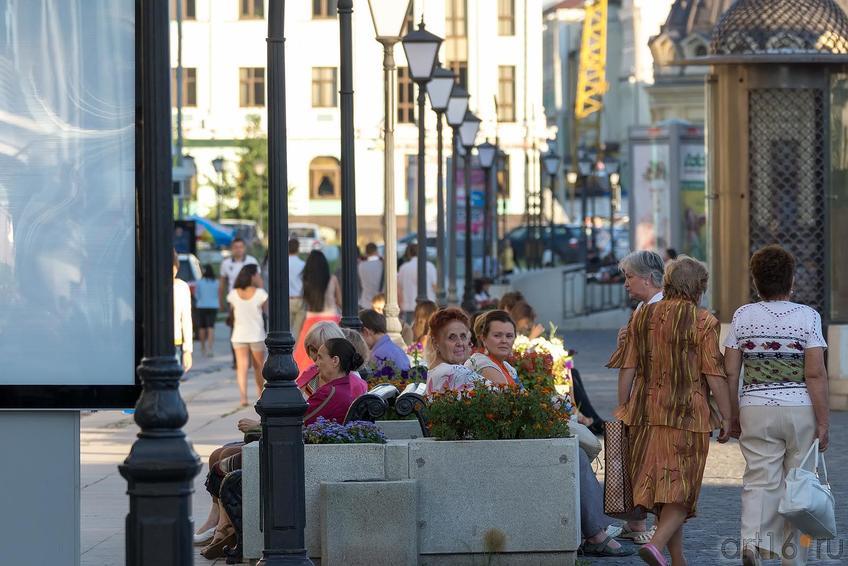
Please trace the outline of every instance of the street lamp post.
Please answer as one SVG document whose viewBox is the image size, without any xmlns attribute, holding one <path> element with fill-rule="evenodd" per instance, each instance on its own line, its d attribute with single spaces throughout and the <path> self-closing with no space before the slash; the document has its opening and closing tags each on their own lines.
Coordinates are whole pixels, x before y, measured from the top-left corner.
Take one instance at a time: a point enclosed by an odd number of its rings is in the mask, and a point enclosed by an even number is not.
<svg viewBox="0 0 848 566">
<path fill-rule="evenodd" d="M 451 305 L 458 305 L 457 286 L 457 209 L 456 205 L 457 199 L 456 175 L 458 168 L 458 158 L 460 142 L 459 135 L 459 129 L 463 122 L 469 105 L 469 96 L 466 90 L 459 84 L 453 84 L 446 112 L 446 117 L 448 124 L 452 129 L 452 152 L 451 183 L 449 183 L 448 208 L 447 212 L 449 220 L 448 227 L 449 236 L 448 293 L 447 302 Z"/>
<path fill-rule="evenodd" d="M 166 2 L 142 2 L 139 9 L 139 45 L 145 55 L 137 59 L 146 80 L 138 84 L 140 117 L 136 138 L 140 146 L 139 156 L 141 225 L 139 230 L 142 282 L 143 357 L 138 372 L 142 387 L 133 418 L 141 430 L 119 472 L 128 482 L 129 512 L 126 518 L 125 549 L 126 564 L 137 566 L 152 564 L 189 564 L 193 562 L 191 495 L 193 491 L 193 480 L 202 465 L 182 430 L 188 418 L 185 404 L 179 393 L 180 378 L 183 372 L 175 357 L 174 348 L 172 262 L 173 249 L 171 127 L 171 110 L 168 89 L 169 76 L 168 7 Z"/>
<path fill-rule="evenodd" d="M 388 334 L 391 340 L 399 345 L 404 343 L 401 335 L 402 327 L 399 317 L 400 313 L 397 296 L 397 237 L 394 176 L 394 134 L 396 115 L 396 94 L 397 72 L 394 56 L 394 47 L 400 40 L 400 34 L 410 1 L 384 0 L 369 0 L 369 5 L 375 30 L 376 39 L 383 45 L 384 95 L 384 247 L 385 252 L 384 267 L 386 303 L 384 309 Z"/>
<path fill-rule="evenodd" d="M 584 263 L 588 263 L 588 239 L 586 222 L 588 211 L 588 190 L 589 178 L 593 171 L 593 163 L 584 152 L 579 158 L 578 163 L 579 177 L 581 184 L 581 247 Z"/>
<path fill-rule="evenodd" d="M 483 273 L 485 277 L 489 277 L 490 273 L 491 257 L 492 225 L 491 218 L 491 197 L 493 193 L 491 183 L 491 173 L 497 151 L 497 147 L 487 141 L 477 147 L 478 157 L 485 174 L 484 205 L 484 233 L 483 238 L 484 242 L 483 255 Z"/>
<path fill-rule="evenodd" d="M 471 166 L 472 152 L 477 134 L 479 129 L 481 120 L 469 110 L 466 114 L 463 122 L 459 129 L 460 140 L 465 151 L 464 164 L 465 216 L 465 232 L 464 251 L 465 255 L 464 284 L 464 291 L 462 307 L 466 312 L 470 314 L 476 311 L 476 302 L 474 298 L 473 285 L 472 243 Z"/>
<path fill-rule="evenodd" d="M 339 0 L 337 4 L 340 32 L 340 99 L 341 145 L 341 220 L 342 242 L 341 256 L 342 268 L 342 313 L 340 326 L 357 330 L 362 329 L 362 324 L 358 317 L 358 260 L 355 185 L 354 118 L 354 110 L 352 68 L 352 22 L 353 0 Z"/>
<path fill-rule="evenodd" d="M 417 188 L 417 238 L 418 244 L 417 273 L 417 302 L 428 301 L 426 268 L 427 264 L 426 201 L 425 172 L 425 138 L 426 134 L 425 101 L 426 84 L 431 80 L 436 65 L 439 48 L 442 42 L 441 38 L 427 31 L 422 17 L 417 30 L 412 31 L 401 39 L 409 67 L 410 78 L 416 83 L 418 91 L 417 106 L 418 129 Z"/>
<path fill-rule="evenodd" d="M 257 218 L 259 231 L 263 231 L 263 208 L 262 204 L 263 199 L 264 177 L 266 170 L 266 162 L 259 160 L 255 161 L 253 166 L 254 172 L 257 176 L 259 185 L 258 186 L 258 203 L 257 205 L 258 209 Z"/>
<path fill-rule="evenodd" d="M 217 206 L 216 221 L 220 222 L 222 215 L 222 198 L 221 193 L 224 183 L 224 158 L 219 156 L 211 161 L 214 169 L 219 176 L 219 185 L 216 189 L 216 196 Z"/>
<path fill-rule="evenodd" d="M 506 240 L 507 232 L 508 210 L 508 202 L 506 189 L 509 180 L 505 177 L 510 173 L 505 168 L 507 156 L 501 149 L 498 149 L 498 160 L 497 173 L 503 172 L 504 178 L 503 190 L 501 190 L 501 185 L 497 181 L 499 195 L 501 200 L 500 226 L 497 237 L 497 249 L 503 253 L 505 258 L 506 246 L 511 246 L 511 243 Z M 504 275 L 503 261 L 498 261 L 499 268 L 498 273 L 502 284 Z"/>
<path fill-rule="evenodd" d="M 261 418 L 260 463 L 260 486 L 264 531 L 263 557 L 259 564 L 266 566 L 311 566 L 305 547 L 305 479 L 302 428 L 306 404 L 295 383 L 298 371 L 292 355 L 295 343 L 289 327 L 287 239 L 288 235 L 287 166 L 284 12 L 285 0 L 268 0 L 267 68 L 268 72 L 268 98 L 269 264 L 269 331 L 265 341 L 269 354 L 263 369 L 266 385 L 255 408 Z"/>
<path fill-rule="evenodd" d="M 611 157 L 604 158 L 604 167 L 607 172 L 610 190 L 610 214 L 609 219 L 610 241 L 610 257 L 613 262 L 616 258 L 615 241 L 615 232 L 614 234 L 616 205 L 617 199 L 616 192 L 620 178 L 618 161 Z"/>
<path fill-rule="evenodd" d="M 444 179 L 443 170 L 443 116 L 447 108 L 454 83 L 454 74 L 449 70 L 439 66 L 435 69 L 432 80 L 426 85 L 431 107 L 436 114 L 437 120 L 437 232 L 438 263 L 437 284 L 437 304 L 441 307 L 447 306 L 446 293 L 446 281 L 445 226 Z"/>
<path fill-rule="evenodd" d="M 549 148 L 546 154 L 542 158 L 545 169 L 550 178 L 550 205 L 549 228 L 549 236 L 548 238 L 551 255 L 551 264 L 553 267 L 556 263 L 555 244 L 555 237 L 554 232 L 555 224 L 554 219 L 556 180 L 559 171 L 561 160 L 560 156 L 555 151 L 553 144 L 549 144 Z"/>
</svg>

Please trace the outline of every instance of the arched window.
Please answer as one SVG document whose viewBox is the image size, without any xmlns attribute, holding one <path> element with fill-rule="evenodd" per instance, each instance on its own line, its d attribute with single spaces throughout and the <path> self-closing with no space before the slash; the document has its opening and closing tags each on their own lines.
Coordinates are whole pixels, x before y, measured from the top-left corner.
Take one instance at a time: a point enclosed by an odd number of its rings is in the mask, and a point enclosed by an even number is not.
<svg viewBox="0 0 848 566">
<path fill-rule="evenodd" d="M 340 175 L 340 161 L 334 157 L 324 156 L 313 158 L 309 167 L 310 181 L 310 199 L 339 200 L 341 196 Z"/>
</svg>

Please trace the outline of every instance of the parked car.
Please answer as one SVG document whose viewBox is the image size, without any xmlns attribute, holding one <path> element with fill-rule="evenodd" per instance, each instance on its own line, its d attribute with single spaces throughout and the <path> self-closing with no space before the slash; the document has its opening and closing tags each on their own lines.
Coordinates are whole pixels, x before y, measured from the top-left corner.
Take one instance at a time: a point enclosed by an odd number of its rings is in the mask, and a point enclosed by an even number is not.
<svg viewBox="0 0 848 566">
<path fill-rule="evenodd" d="M 299 254 L 307 254 L 314 250 L 322 250 L 326 243 L 321 233 L 322 229 L 319 225 L 310 223 L 289 223 L 289 234 L 290 238 L 296 238 L 299 242 Z"/>
<path fill-rule="evenodd" d="M 556 224 L 554 230 L 553 250 L 560 263 L 579 263 L 581 259 L 580 227 L 576 225 Z M 508 233 L 506 239 L 512 247 L 514 261 L 518 263 L 526 262 L 526 244 L 528 233 L 528 225 L 523 225 L 515 228 Z M 546 224 L 540 230 L 545 251 L 550 248 L 550 226 Z"/>
<path fill-rule="evenodd" d="M 427 246 L 427 256 L 430 261 L 437 262 L 438 256 L 437 237 L 435 233 L 428 233 L 426 242 Z M 397 254 L 398 258 L 403 257 L 409 244 L 417 242 L 417 233 L 413 232 L 397 240 Z M 385 249 L 383 244 L 378 245 L 378 253 L 385 258 Z M 444 242 L 447 246 L 447 235 Z"/>
<path fill-rule="evenodd" d="M 179 265 L 177 277 L 186 282 L 189 286 L 193 298 L 195 294 L 197 283 L 202 277 L 202 269 L 200 261 L 194 254 L 178 253 Z"/>
<path fill-rule="evenodd" d="M 234 237 L 240 238 L 244 241 L 249 249 L 252 245 L 255 240 L 261 240 L 265 237 L 262 233 L 261 228 L 255 221 L 243 219 L 221 219 L 220 224 L 235 230 Z"/>
</svg>

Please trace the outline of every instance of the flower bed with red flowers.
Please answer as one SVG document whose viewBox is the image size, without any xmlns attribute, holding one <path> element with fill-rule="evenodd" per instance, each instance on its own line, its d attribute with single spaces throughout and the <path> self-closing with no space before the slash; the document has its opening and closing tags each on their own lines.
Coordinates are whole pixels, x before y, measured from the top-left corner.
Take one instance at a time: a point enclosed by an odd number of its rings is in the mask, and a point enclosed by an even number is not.
<svg viewBox="0 0 848 566">
<path fill-rule="evenodd" d="M 428 408 L 430 435 L 440 440 L 500 440 L 556 438 L 569 436 L 568 420 L 569 414 L 558 401 L 553 387 L 545 386 L 521 389 L 478 382 L 473 387 L 459 392 L 450 392 L 434 395 Z"/>
</svg>

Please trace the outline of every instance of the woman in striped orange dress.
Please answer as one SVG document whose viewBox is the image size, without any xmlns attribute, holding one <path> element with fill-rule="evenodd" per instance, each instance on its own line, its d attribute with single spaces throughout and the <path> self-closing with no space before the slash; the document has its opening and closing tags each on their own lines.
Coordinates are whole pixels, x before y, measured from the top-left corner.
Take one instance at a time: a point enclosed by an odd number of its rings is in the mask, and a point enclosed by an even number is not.
<svg viewBox="0 0 848 566">
<path fill-rule="evenodd" d="M 635 505 L 658 516 L 657 529 L 650 543 L 639 549 L 640 558 L 653 566 L 667 566 L 663 551 L 667 546 L 674 566 L 686 565 L 683 550 L 683 524 L 695 515 L 712 430 L 721 427 L 720 442 L 727 442 L 730 430 L 730 399 L 719 346 L 719 323 L 710 313 L 697 306 L 707 285 L 708 273 L 703 264 L 689 257 L 682 256 L 667 265 L 664 280 L 664 301 L 641 307 L 633 316 L 628 328 L 623 359 L 619 376 L 619 407 L 615 414 L 627 425 L 630 444 L 630 471 Z M 709 391 L 714 396 L 722 415 L 710 414 Z"/>
</svg>

